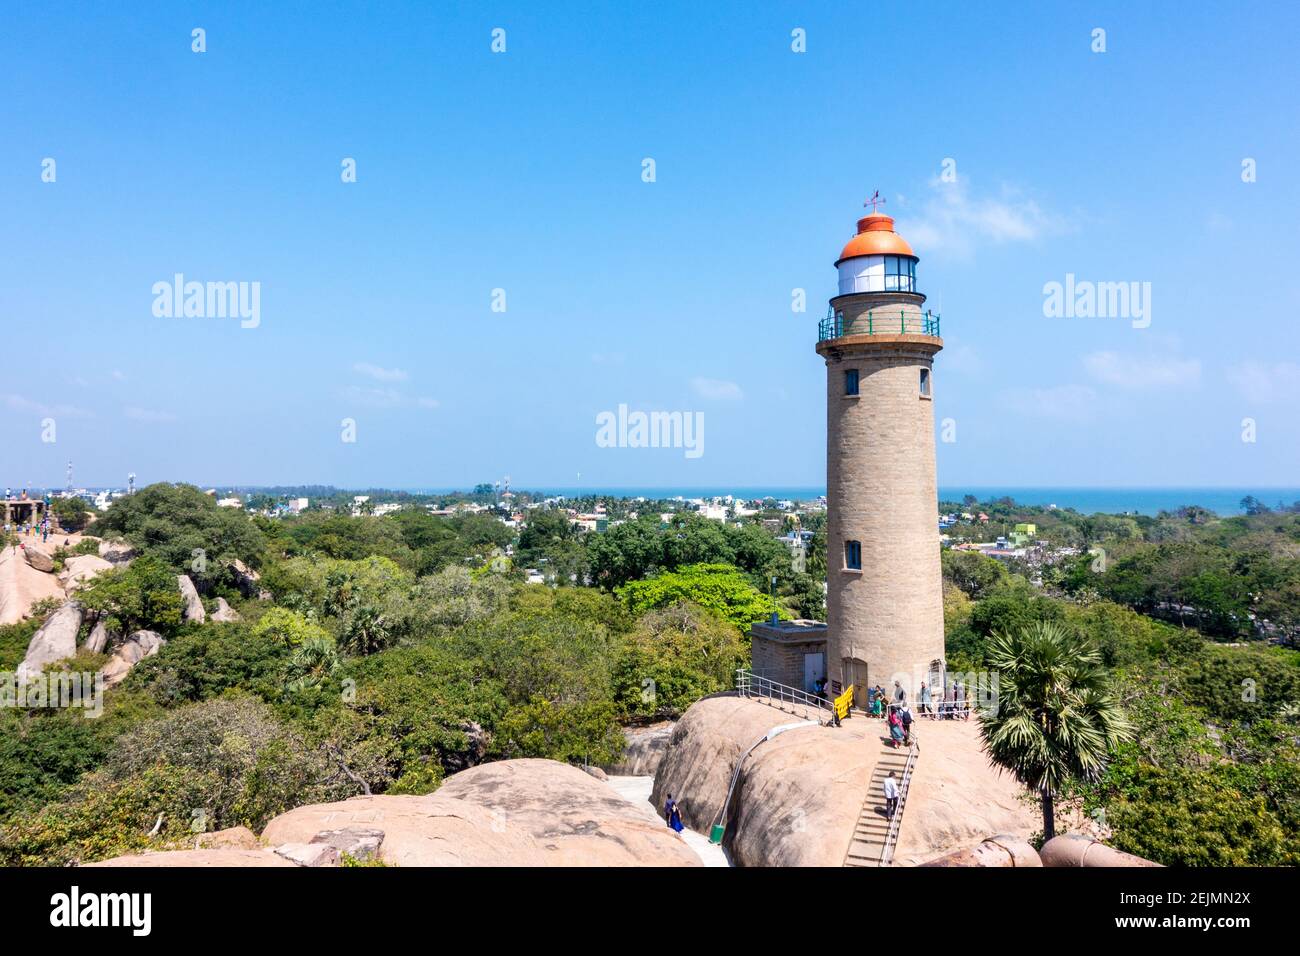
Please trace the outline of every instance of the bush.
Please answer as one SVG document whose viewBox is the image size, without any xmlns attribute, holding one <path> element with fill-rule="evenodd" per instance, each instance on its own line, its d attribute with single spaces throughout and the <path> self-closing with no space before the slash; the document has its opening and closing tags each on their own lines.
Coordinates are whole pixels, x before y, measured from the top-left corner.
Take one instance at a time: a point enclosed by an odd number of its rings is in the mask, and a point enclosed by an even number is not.
<svg viewBox="0 0 1300 956">
<path fill-rule="evenodd" d="M 240 689 L 268 701 L 276 700 L 284 692 L 290 649 L 278 636 L 263 633 L 242 623 L 210 623 L 177 637 L 163 645 L 155 655 L 138 663 L 128 676 L 124 686 L 142 691 L 161 704 L 168 707 L 210 699 L 232 689 Z"/>
</svg>

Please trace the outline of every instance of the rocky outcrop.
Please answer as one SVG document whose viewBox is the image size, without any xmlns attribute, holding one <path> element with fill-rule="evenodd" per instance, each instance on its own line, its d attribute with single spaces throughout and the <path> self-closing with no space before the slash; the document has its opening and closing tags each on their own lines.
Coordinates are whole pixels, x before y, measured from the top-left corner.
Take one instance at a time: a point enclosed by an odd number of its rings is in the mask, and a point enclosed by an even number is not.
<svg viewBox="0 0 1300 956">
<path fill-rule="evenodd" d="M 279 867 L 290 868 L 299 865 L 268 850 L 258 849 L 216 848 L 134 854 L 83 865 L 93 867 L 128 868 L 187 867 L 199 868 L 262 867 Z"/>
<path fill-rule="evenodd" d="M 101 541 L 99 545 L 99 556 L 116 566 L 127 564 L 137 556 L 137 550 L 124 542 L 118 542 Z"/>
<path fill-rule="evenodd" d="M 310 867 L 324 867 L 337 866 L 340 862 L 340 854 L 336 848 L 327 844 L 301 843 L 295 843 L 274 847 L 272 851 L 277 855 L 294 863 L 299 866 Z"/>
<path fill-rule="evenodd" d="M 50 664 L 73 656 L 76 652 L 76 641 L 84 616 L 83 608 L 75 602 L 68 602 L 53 613 L 35 633 L 30 641 L 25 657 L 16 670 L 17 683 L 26 683 L 43 672 L 44 668 Z"/>
<path fill-rule="evenodd" d="M 95 654 L 103 653 L 109 645 L 113 635 L 109 632 L 105 619 L 101 617 L 94 624 L 87 638 L 84 649 L 89 652 Z"/>
<path fill-rule="evenodd" d="M 369 861 L 377 858 L 385 837 L 384 830 L 373 827 L 344 827 L 346 828 L 323 831 L 313 837 L 310 843 L 327 845 L 336 851 L 340 858 L 346 857 L 359 861 Z"/>
<path fill-rule="evenodd" d="M 58 575 L 60 581 L 69 594 L 73 593 L 103 571 L 112 569 L 114 565 L 106 560 L 94 555 L 75 555 L 65 559 L 63 571 Z"/>
<path fill-rule="evenodd" d="M 462 751 L 447 754 L 444 759 L 450 773 L 457 773 L 481 763 L 486 755 L 490 736 L 478 722 L 468 721 L 461 724 L 459 728 L 465 735 L 466 745 Z"/>
<path fill-rule="evenodd" d="M 626 742 L 622 758 L 616 763 L 604 768 L 608 773 L 624 776 L 649 776 L 655 774 L 671 739 L 674 725 L 672 722 L 665 722 L 643 727 L 625 728 L 623 732 Z"/>
<path fill-rule="evenodd" d="M 737 866 L 841 866 L 859 815 L 878 749 L 838 729 L 809 726 L 784 732 L 754 749 L 740 766 L 740 775 L 727 812 L 727 830 L 724 842 Z M 652 796 L 653 806 L 662 807 L 671 792 L 681 809 L 684 822 L 692 829 L 705 834 L 719 817 L 738 763 L 748 750 L 774 728 L 803 722 L 797 717 L 763 704 L 729 694 L 698 700 L 675 725 L 670 742 L 657 770 Z"/>
<path fill-rule="evenodd" d="M 576 768 L 550 760 L 522 759 L 485 764 L 449 777 L 438 792 L 427 796 L 370 796 L 334 803 L 296 808 L 270 821 L 261 840 L 268 845 L 305 844 L 331 830 L 365 828 L 383 832 L 376 856 L 385 863 L 401 866 L 697 866 L 700 861 L 682 840 L 653 816 L 628 803 L 608 786 Z"/>
<path fill-rule="evenodd" d="M 988 837 L 975 847 L 956 850 L 920 865 L 927 867 L 961 868 L 966 867 L 991 868 L 1041 868 L 1043 864 L 1037 851 L 1026 840 L 1006 835 Z"/>
<path fill-rule="evenodd" d="M 577 768 L 551 760 L 519 759 L 484 764 L 448 778 L 436 795 L 482 806 L 531 834 L 541 846 L 550 866 L 699 866 L 698 858 L 675 833 L 637 810 L 608 786 Z"/>
<path fill-rule="evenodd" d="M 656 775 L 651 801 L 657 809 L 672 792 L 688 827 L 705 834 L 718 818 L 738 765 L 737 785 L 728 808 L 724 842 L 737 866 L 841 866 L 863 809 L 873 771 L 884 750 L 882 722 L 858 715 L 840 727 L 810 726 L 787 730 L 755 747 L 774 728 L 799 723 L 800 718 L 763 703 L 726 694 L 703 699 L 692 706 L 677 723 Z M 918 865 L 952 849 L 977 844 L 987 833 L 1004 833 L 1022 840 L 1035 831 L 1038 818 L 1013 779 L 992 767 L 981 750 L 977 724 L 957 721 L 921 722 L 918 732 L 922 747 L 913 774 L 894 862 Z"/>
<path fill-rule="evenodd" d="M 545 855 L 532 835 L 508 819 L 474 804 L 437 794 L 424 796 L 386 795 L 353 798 L 347 801 L 298 807 L 271 820 L 261 835 L 268 844 L 307 843 L 321 832 L 352 826 L 364 826 L 382 830 L 385 836 L 377 854 L 384 863 L 397 866 L 544 866 Z"/>
<path fill-rule="evenodd" d="M 206 620 L 206 614 L 203 604 L 191 579 L 186 575 L 179 575 L 177 579 L 184 604 L 182 615 L 184 620 L 193 622 L 202 623 Z"/>
<path fill-rule="evenodd" d="M 27 544 L 22 546 L 24 557 L 28 565 L 38 571 L 45 573 L 54 573 L 54 562 L 50 555 L 42 549 L 34 545 Z"/>
<path fill-rule="evenodd" d="M 246 827 L 242 826 L 236 826 L 220 830 L 199 834 L 195 840 L 195 849 L 260 849 L 260 843 L 256 834 Z"/>
<path fill-rule="evenodd" d="M 140 630 L 131 634 L 115 649 L 111 658 L 102 670 L 106 687 L 112 687 L 122 682 L 137 662 L 156 653 L 166 640 L 154 631 Z"/>
<path fill-rule="evenodd" d="M 246 598 L 260 597 L 261 593 L 259 573 L 249 567 L 239 559 L 235 559 L 230 566 L 235 585 Z"/>
<path fill-rule="evenodd" d="M 0 549 L 0 625 L 15 623 L 31 615 L 32 607 L 41 601 L 52 598 L 61 601 L 67 596 L 55 575 L 39 571 L 30 566 L 24 558 L 22 549 L 14 547 Z"/>
<path fill-rule="evenodd" d="M 221 597 L 216 597 L 217 609 L 210 616 L 210 620 L 214 622 L 235 622 L 241 620 L 241 615 L 228 604 L 225 599 Z"/>
</svg>

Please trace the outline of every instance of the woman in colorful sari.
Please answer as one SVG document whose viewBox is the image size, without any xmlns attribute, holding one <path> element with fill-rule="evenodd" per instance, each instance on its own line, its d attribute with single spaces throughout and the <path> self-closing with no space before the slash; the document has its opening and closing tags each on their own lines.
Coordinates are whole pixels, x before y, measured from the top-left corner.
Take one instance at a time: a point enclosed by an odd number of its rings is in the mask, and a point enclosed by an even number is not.
<svg viewBox="0 0 1300 956">
<path fill-rule="evenodd" d="M 901 719 L 898 713 L 898 708 L 892 706 L 889 708 L 888 721 L 892 747 L 896 749 L 902 745 L 904 738 L 904 731 Z"/>
</svg>

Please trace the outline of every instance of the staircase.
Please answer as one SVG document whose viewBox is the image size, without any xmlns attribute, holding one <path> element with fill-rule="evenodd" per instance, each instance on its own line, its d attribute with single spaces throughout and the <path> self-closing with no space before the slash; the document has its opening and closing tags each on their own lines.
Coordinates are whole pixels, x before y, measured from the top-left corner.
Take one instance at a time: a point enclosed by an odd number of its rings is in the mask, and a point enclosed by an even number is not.
<svg viewBox="0 0 1300 956">
<path fill-rule="evenodd" d="M 914 742 L 910 749 L 902 750 L 882 745 L 844 861 L 843 866 L 885 866 L 891 861 L 906 803 L 912 772 L 920 749 Z M 900 797 L 897 810 L 892 821 L 885 816 L 884 781 L 892 769 L 899 784 Z"/>
</svg>

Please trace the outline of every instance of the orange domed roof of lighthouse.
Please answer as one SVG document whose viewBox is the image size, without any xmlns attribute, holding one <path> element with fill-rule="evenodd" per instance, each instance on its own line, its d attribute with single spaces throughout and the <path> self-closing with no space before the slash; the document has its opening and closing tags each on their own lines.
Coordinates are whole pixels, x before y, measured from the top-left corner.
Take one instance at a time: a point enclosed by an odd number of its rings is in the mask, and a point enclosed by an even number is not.
<svg viewBox="0 0 1300 956">
<path fill-rule="evenodd" d="M 854 257 L 876 255 L 899 255 L 917 258 L 909 244 L 894 231 L 894 221 L 892 217 L 880 212 L 874 212 L 858 220 L 857 225 L 858 233 L 845 245 L 837 262 Z"/>
</svg>

